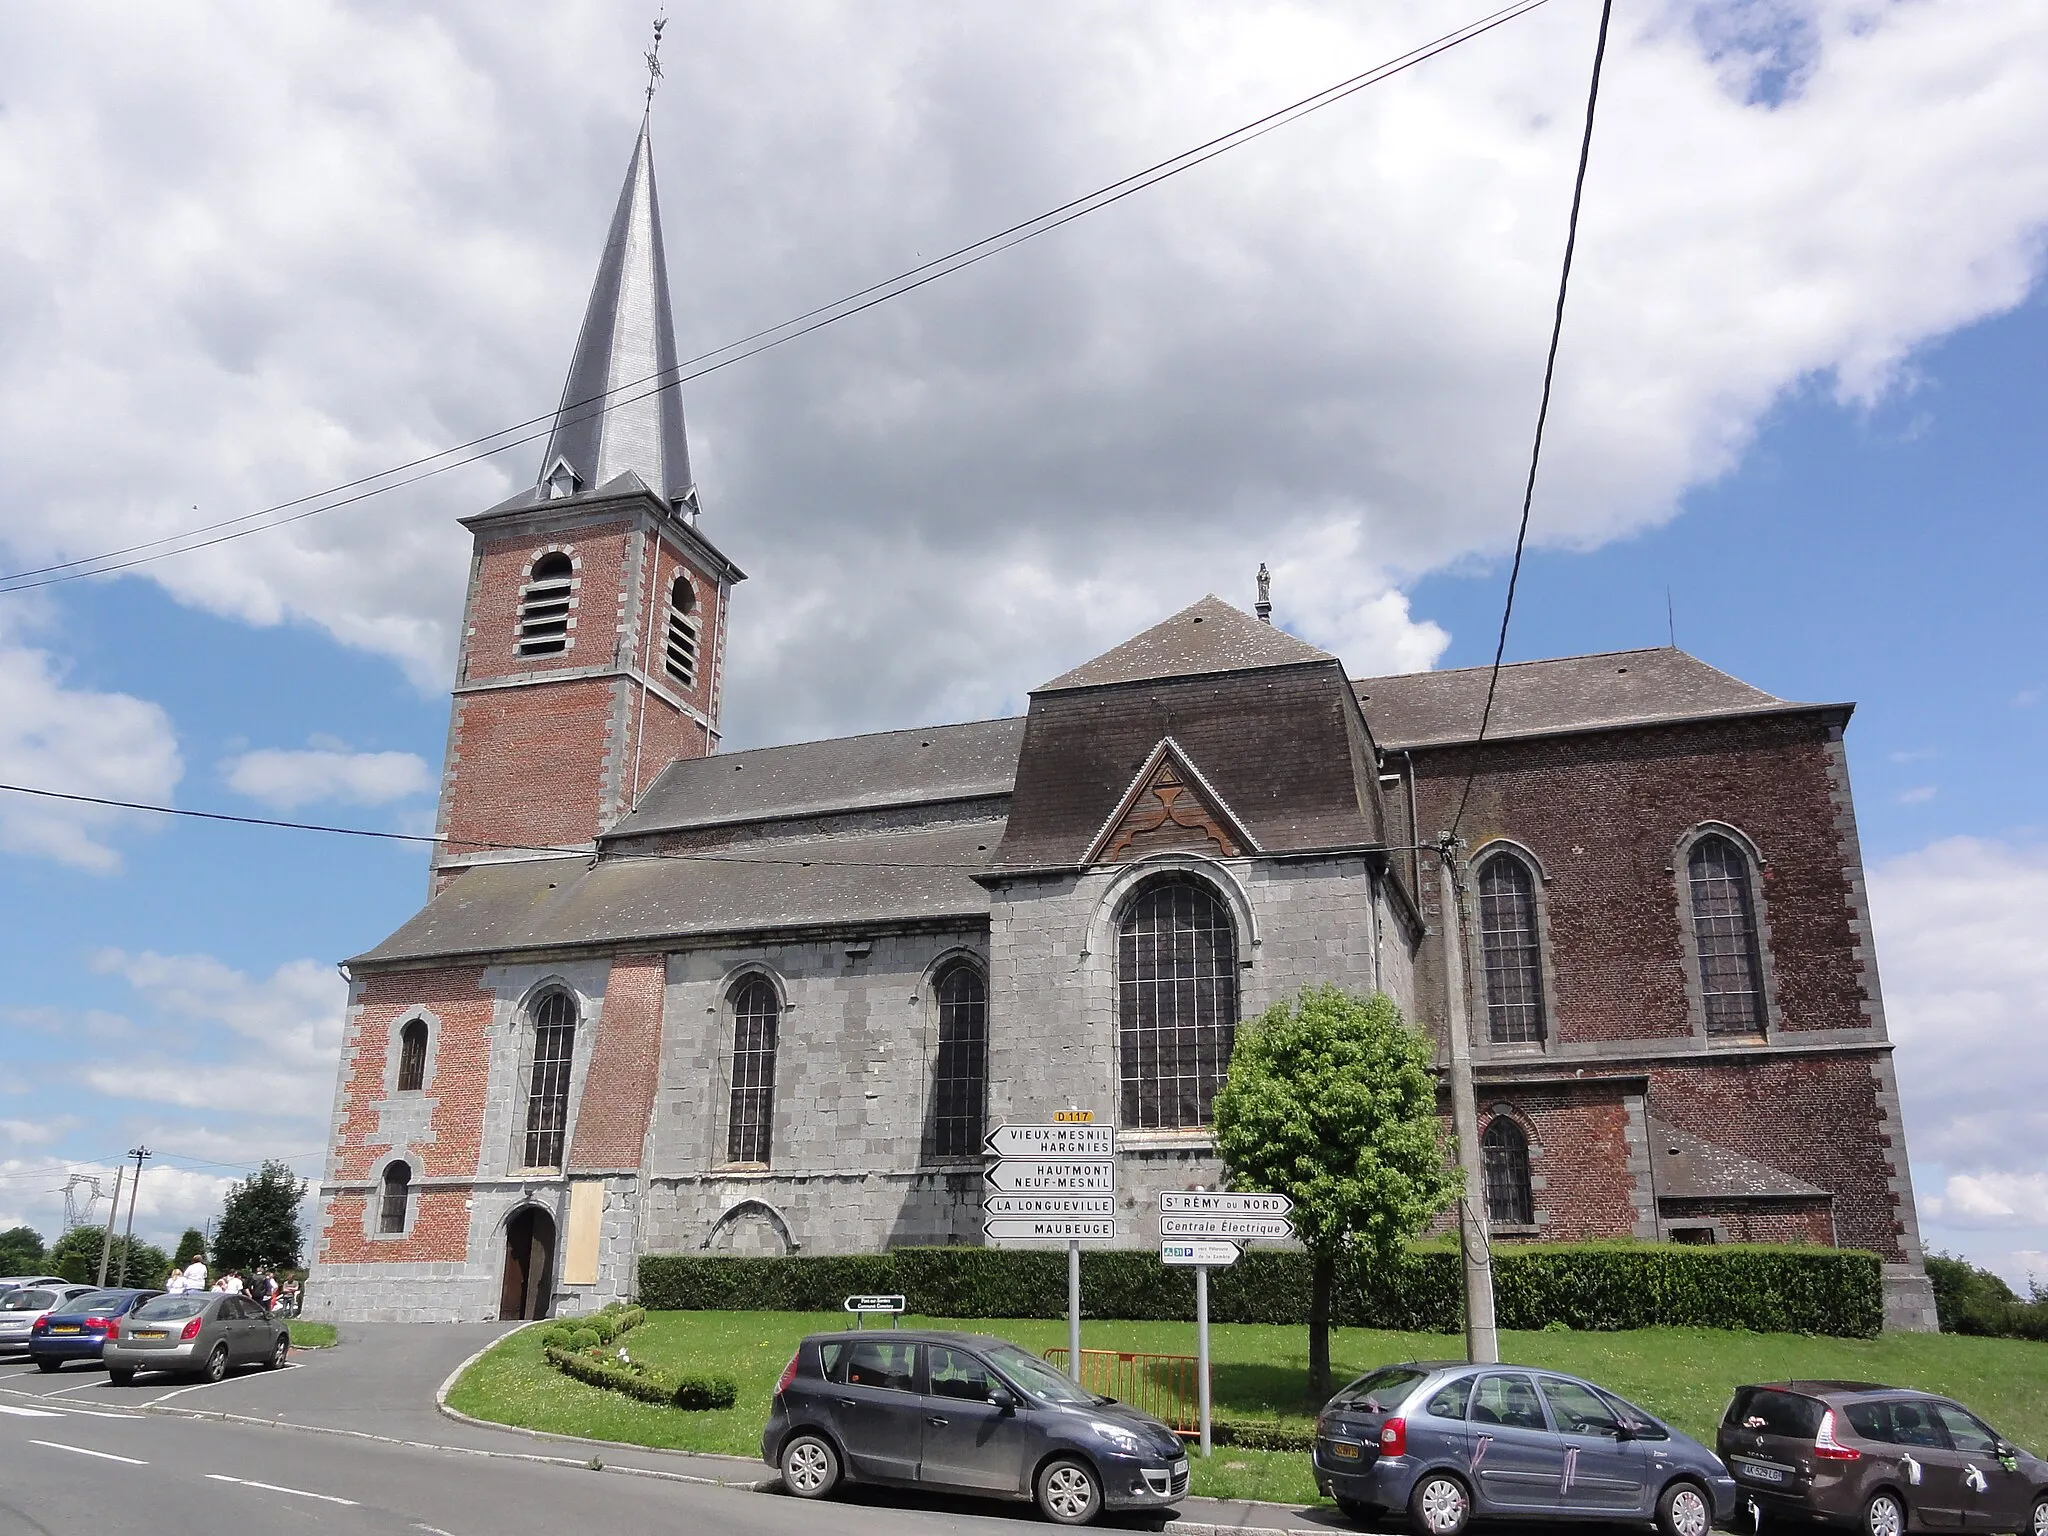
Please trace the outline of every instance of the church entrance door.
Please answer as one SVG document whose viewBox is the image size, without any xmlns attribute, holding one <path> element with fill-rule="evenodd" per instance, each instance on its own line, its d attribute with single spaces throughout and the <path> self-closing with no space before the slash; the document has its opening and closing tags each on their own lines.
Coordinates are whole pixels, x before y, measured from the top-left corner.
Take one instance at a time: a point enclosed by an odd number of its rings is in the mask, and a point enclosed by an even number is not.
<svg viewBox="0 0 2048 1536">
<path fill-rule="evenodd" d="M 552 1302 L 555 1223 L 547 1212 L 533 1206 L 517 1211 L 506 1225 L 506 1252 L 499 1314 L 500 1320 L 524 1320 L 545 1317 Z"/>
</svg>

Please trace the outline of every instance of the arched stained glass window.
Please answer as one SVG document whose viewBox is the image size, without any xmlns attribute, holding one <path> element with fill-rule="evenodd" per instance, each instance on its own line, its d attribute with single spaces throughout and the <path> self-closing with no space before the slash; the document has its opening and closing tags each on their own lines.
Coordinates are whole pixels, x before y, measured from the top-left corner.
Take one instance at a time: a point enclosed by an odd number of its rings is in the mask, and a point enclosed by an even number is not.
<svg viewBox="0 0 2048 1536">
<path fill-rule="evenodd" d="M 767 977 L 756 975 L 743 979 L 730 995 L 734 1029 L 728 1138 L 728 1160 L 733 1163 L 766 1165 L 770 1160 L 777 1036 L 781 1006 L 779 996 Z"/>
<path fill-rule="evenodd" d="M 981 1152 L 986 1091 L 987 1013 L 986 985 L 980 969 L 968 960 L 953 961 L 941 974 L 936 985 L 938 1037 L 933 1073 L 933 1096 L 927 1156 L 945 1158 L 977 1156 Z"/>
<path fill-rule="evenodd" d="M 409 1164 L 403 1161 L 396 1161 L 387 1166 L 382 1177 L 379 1208 L 378 1230 L 380 1234 L 400 1234 L 405 1232 L 410 1183 L 412 1174 Z"/>
<path fill-rule="evenodd" d="M 1488 1221 L 1495 1225 L 1529 1226 L 1534 1224 L 1533 1190 L 1531 1181 L 1528 1140 L 1520 1125 L 1506 1115 L 1495 1115 L 1482 1138 Z"/>
<path fill-rule="evenodd" d="M 1173 877 L 1143 889 L 1131 902 L 1120 923 L 1117 967 L 1121 1124 L 1136 1129 L 1194 1129 L 1208 1124 L 1212 1101 L 1228 1067 L 1238 1019 L 1237 934 L 1228 908 L 1209 887 L 1187 877 Z"/>
<path fill-rule="evenodd" d="M 414 1019 L 404 1025 L 400 1033 L 400 1051 L 396 1088 L 400 1093 L 423 1090 L 428 1038 L 427 1024 L 422 1020 Z"/>
<path fill-rule="evenodd" d="M 1689 886 L 1706 1029 L 1711 1033 L 1758 1034 L 1764 1030 L 1765 1014 L 1758 936 L 1748 858 L 1731 838 L 1711 833 L 1694 843 L 1688 859 Z"/>
<path fill-rule="evenodd" d="M 1541 957 L 1533 873 L 1525 862 L 1512 854 L 1502 853 L 1490 857 L 1480 869 L 1478 884 L 1479 911 L 1490 1040 L 1502 1044 L 1540 1042 L 1545 1036 Z"/>
<path fill-rule="evenodd" d="M 537 1168 L 560 1168 L 562 1164 L 577 1013 L 573 999 L 565 992 L 558 990 L 547 992 L 533 1008 L 534 1040 L 526 1109 L 522 1165 Z"/>
</svg>

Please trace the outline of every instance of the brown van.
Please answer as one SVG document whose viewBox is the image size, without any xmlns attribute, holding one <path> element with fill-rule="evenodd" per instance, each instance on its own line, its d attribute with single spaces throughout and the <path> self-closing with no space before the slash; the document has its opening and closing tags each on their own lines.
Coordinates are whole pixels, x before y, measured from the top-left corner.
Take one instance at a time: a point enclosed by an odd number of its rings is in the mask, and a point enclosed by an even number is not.
<svg viewBox="0 0 2048 1536">
<path fill-rule="evenodd" d="M 1718 1430 L 1717 1450 L 1737 1482 L 1740 1502 L 1763 1530 L 1819 1523 L 1851 1526 L 1873 1536 L 1937 1530 L 1968 1530 L 2048 1536 L 2048 1463 L 2020 1450 L 1960 1405 L 1927 1393 L 1866 1383 L 1791 1380 L 1738 1388 Z"/>
</svg>

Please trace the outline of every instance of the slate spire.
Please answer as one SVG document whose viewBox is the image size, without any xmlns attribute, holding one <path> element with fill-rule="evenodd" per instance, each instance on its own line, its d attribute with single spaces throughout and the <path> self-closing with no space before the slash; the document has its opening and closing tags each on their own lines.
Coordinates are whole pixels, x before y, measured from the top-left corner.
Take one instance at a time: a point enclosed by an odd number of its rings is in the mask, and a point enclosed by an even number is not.
<svg viewBox="0 0 2048 1536">
<path fill-rule="evenodd" d="M 649 117 L 644 116 L 604 249 L 538 478 L 543 497 L 599 489 L 629 471 L 690 517 L 697 511 L 677 373 L 677 354 L 652 155 Z"/>
</svg>

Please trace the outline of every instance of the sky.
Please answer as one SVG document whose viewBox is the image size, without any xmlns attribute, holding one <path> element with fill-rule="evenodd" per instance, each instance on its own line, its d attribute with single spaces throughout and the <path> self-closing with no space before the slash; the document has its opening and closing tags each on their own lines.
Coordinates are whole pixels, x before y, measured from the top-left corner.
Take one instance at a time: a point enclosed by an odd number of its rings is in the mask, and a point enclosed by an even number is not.
<svg viewBox="0 0 2048 1536">
<path fill-rule="evenodd" d="M 1849 745 L 1917 1193 L 1929 1245 L 2048 1279 L 2047 833 L 2036 805 L 2048 688 L 2040 625 L 2048 374 L 2048 38 L 2034 0 L 1730 0 L 1621 6 L 1609 50 L 1555 398 L 1510 658 L 1677 642 L 1780 697 L 1858 702 Z M 1486 37 L 968 272 L 690 385 L 685 400 L 707 534 L 750 574 L 735 596 L 725 742 L 737 747 L 1020 710 L 1030 688 L 1210 590 L 1243 605 L 1264 559 L 1281 622 L 1366 674 L 1490 660 L 1541 374 L 1598 4 L 1552 0 Z M 544 412 L 554 402 L 638 122 L 646 14 L 623 6 L 0 4 L 0 571 L 45 567 L 279 503 Z M 1477 17 L 1447 0 L 946 7 L 902 0 L 673 7 L 653 128 L 682 352 L 703 352 L 1105 184 Z M 149 1145 L 136 1229 L 170 1238 L 266 1155 L 318 1172 L 346 987 L 335 965 L 403 921 L 425 891 L 417 848 L 90 810 L 0 793 L 0 1223 L 61 1227 L 63 1182 Z M 471 514 L 535 475 L 533 445 L 382 497 L 116 575 L 0 594 L 0 780 L 124 799 L 414 832 L 430 827 Z"/>
</svg>

